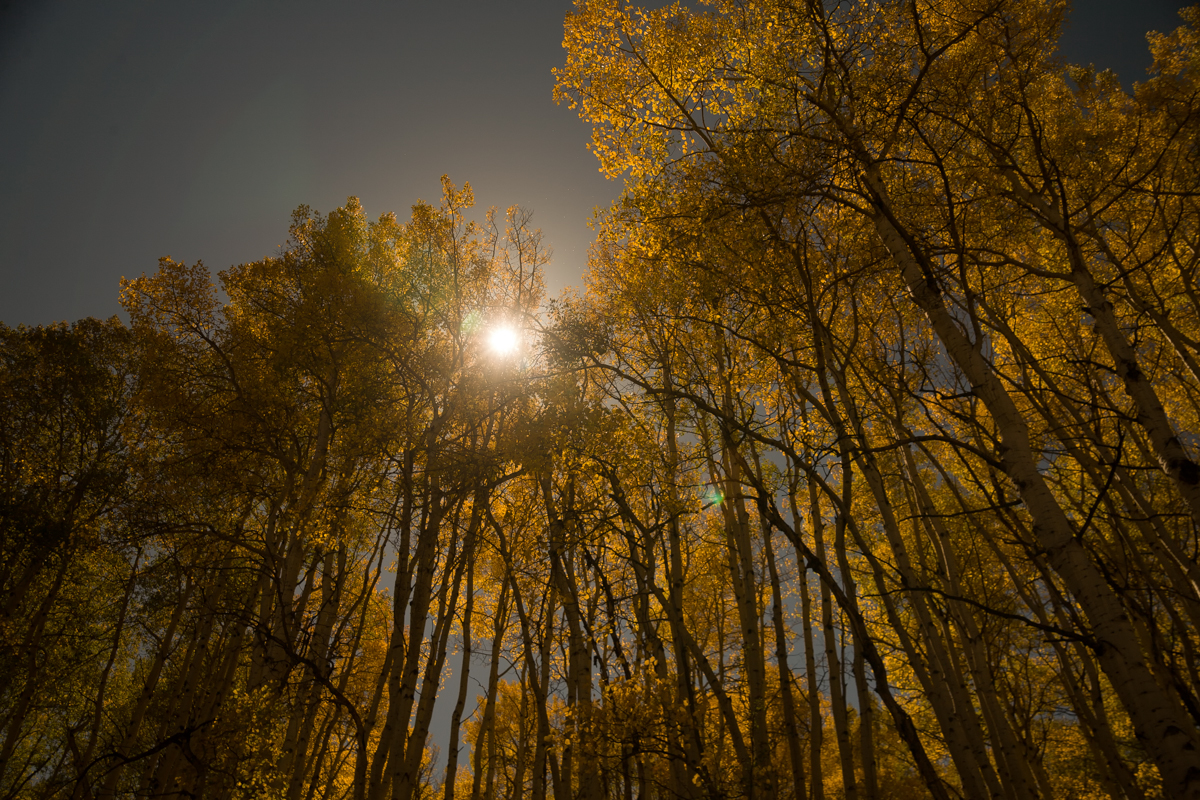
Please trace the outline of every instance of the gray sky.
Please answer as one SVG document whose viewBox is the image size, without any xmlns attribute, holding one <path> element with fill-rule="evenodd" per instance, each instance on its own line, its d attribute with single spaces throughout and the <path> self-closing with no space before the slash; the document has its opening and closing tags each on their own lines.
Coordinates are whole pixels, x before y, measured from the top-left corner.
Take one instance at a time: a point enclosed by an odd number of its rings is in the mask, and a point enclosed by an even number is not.
<svg viewBox="0 0 1200 800">
<path fill-rule="evenodd" d="M 561 62 L 562 20 L 570 2 L 488 3 L 455 1 L 435 3 L 48 2 L 7 9 L 0 39 L 0 319 L 10 325 L 116 313 L 118 278 L 155 270 L 159 255 L 204 262 L 214 270 L 267 255 L 286 237 L 290 211 L 302 202 L 325 212 L 357 194 L 371 217 L 393 210 L 403 220 L 416 199 L 439 202 L 441 174 L 474 186 L 478 207 L 520 205 L 532 209 L 556 255 L 551 288 L 576 280 L 585 263 L 590 210 L 611 201 L 618 188 L 602 178 L 585 147 L 589 129 L 568 110 L 553 105 L 551 68 Z"/>
<path fill-rule="evenodd" d="M 479 206 L 519 204 L 531 209 L 555 255 L 547 280 L 552 293 L 580 280 L 591 235 L 586 223 L 594 207 L 608 205 L 620 188 L 602 178 L 586 146 L 589 130 L 570 110 L 553 105 L 551 68 L 562 63 L 562 21 L 570 0 L 398 2 L 111 2 L 0 2 L 0 319 L 11 326 L 117 313 L 118 278 L 155 270 L 158 256 L 203 262 L 215 270 L 268 255 L 285 239 L 289 213 L 301 202 L 325 212 L 357 194 L 371 217 L 394 210 L 403 220 L 416 199 L 438 202 L 440 174 L 473 184 Z M 1143 31 L 1174 28 L 1180 3 L 1165 0 L 1079 0 L 1063 44 L 1067 58 L 1113 68 L 1126 80 L 1141 78 L 1148 64 Z"/>
</svg>

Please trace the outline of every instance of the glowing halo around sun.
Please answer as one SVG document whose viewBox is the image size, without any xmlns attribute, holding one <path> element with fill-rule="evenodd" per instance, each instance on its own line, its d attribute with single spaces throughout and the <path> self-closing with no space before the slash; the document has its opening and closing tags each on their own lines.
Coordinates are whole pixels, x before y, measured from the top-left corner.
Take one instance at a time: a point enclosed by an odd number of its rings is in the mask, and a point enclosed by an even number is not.
<svg viewBox="0 0 1200 800">
<path fill-rule="evenodd" d="M 488 335 L 488 344 L 491 351 L 496 354 L 501 356 L 510 354 L 517 350 L 519 343 L 519 334 L 513 329 L 506 326 L 492 328 Z"/>
</svg>

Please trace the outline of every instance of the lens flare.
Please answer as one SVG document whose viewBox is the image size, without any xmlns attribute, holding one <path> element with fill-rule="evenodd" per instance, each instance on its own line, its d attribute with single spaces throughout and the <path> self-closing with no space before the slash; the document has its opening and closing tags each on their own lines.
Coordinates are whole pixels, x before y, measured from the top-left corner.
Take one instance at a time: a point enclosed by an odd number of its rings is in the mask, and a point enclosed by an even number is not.
<svg viewBox="0 0 1200 800">
<path fill-rule="evenodd" d="M 491 330 L 488 339 L 489 345 L 491 350 L 498 355 L 506 355 L 516 350 L 519 344 L 519 338 L 517 332 L 511 328 L 505 327 L 498 327 Z"/>
<path fill-rule="evenodd" d="M 707 508 L 720 505 L 724 499 L 723 493 L 717 487 L 711 486 L 703 493 L 703 508 Z"/>
</svg>

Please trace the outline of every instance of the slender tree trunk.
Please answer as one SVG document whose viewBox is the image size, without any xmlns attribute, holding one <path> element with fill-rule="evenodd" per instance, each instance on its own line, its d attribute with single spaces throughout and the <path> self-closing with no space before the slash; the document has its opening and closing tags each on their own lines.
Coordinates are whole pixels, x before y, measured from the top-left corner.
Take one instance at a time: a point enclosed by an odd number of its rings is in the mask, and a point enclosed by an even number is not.
<svg viewBox="0 0 1200 800">
<path fill-rule="evenodd" d="M 105 800 L 113 795 L 119 782 L 128 758 L 137 742 L 141 726 L 158 685 L 162 671 L 172 651 L 176 633 L 191 597 L 194 584 L 189 576 L 181 596 L 177 602 L 152 664 L 148 672 L 123 737 L 114 754 L 116 762 L 106 773 L 96 795 L 99 800 Z"/>
<path fill-rule="evenodd" d="M 112 645 L 97 688 L 87 746 L 78 762 L 76 782 L 72 792 L 72 800 L 77 800 L 86 794 L 91 795 L 90 784 L 94 784 L 95 778 L 89 778 L 86 773 L 92 768 L 92 758 L 97 746 L 103 720 L 107 685 L 118 654 L 131 600 L 135 589 L 142 552 L 140 547 L 135 558 L 122 600 L 116 626 L 112 636 Z"/>
<path fill-rule="evenodd" d="M 805 667 L 809 707 L 810 790 L 809 795 L 810 800 L 824 800 L 824 777 L 821 757 L 824 735 L 824 722 L 820 700 L 821 696 L 816 666 L 816 649 L 813 631 L 813 606 L 809 583 L 809 571 L 797 551 L 798 567 L 800 571 L 800 588 L 803 638 L 805 653 Z M 809 525 L 810 531 L 820 523 L 820 507 L 816 487 L 809 481 L 808 488 L 810 506 Z M 794 485 L 788 496 L 792 518 L 798 529 L 801 518 L 798 510 Z"/>
<path fill-rule="evenodd" d="M 580 745 L 581 769 L 583 774 L 593 778 L 599 770 L 595 761 L 588 757 L 593 747 L 593 743 L 581 741 L 581 735 L 586 736 L 591 724 L 591 700 L 592 682 L 589 649 L 584 640 L 583 622 L 578 602 L 577 591 L 567 570 L 564 557 L 566 528 L 555 506 L 552 482 L 549 475 L 543 474 L 540 483 L 548 519 L 551 575 L 558 589 L 567 623 L 568 643 L 568 681 L 573 691 L 572 718 L 575 731 L 563 752 L 562 779 L 566 787 L 572 787 L 576 744 Z M 598 800 L 599 784 L 595 779 L 581 781 L 578 792 L 584 800 Z"/>
<path fill-rule="evenodd" d="M 793 694 L 793 678 L 788 662 L 788 648 L 781 587 L 768 525 L 764 523 L 764 546 L 772 592 L 772 612 L 779 683 L 785 736 L 787 741 L 793 788 L 793 797 L 800 798 L 804 796 L 805 787 L 802 750 Z"/>
<path fill-rule="evenodd" d="M 333 676 L 329 654 L 335 622 L 339 612 L 346 578 L 347 562 L 346 546 L 344 542 L 324 553 L 322 562 L 321 605 L 318 611 L 317 622 L 309 649 L 309 672 L 317 672 L 326 680 Z M 304 706 L 304 717 L 298 733 L 291 777 L 288 789 L 288 800 L 299 800 L 311 763 L 308 756 L 309 746 L 321 706 L 322 689 L 317 675 L 307 674 L 297 704 Z"/>
<path fill-rule="evenodd" d="M 460 672 L 458 693 L 450 722 L 450 736 L 447 753 L 447 762 L 444 781 L 444 800 L 454 800 L 459 747 L 459 730 L 469 686 L 470 663 L 472 655 L 471 622 L 474 600 L 474 561 L 473 556 L 467 560 L 466 579 L 466 594 L 462 620 L 462 658 L 460 664 Z"/>
<path fill-rule="evenodd" d="M 400 536 L 397 548 L 397 564 L 392 610 L 392 629 L 389 640 L 387 683 L 388 706 L 383 728 L 372 759 L 367 796 L 368 800 L 381 800 L 387 791 L 390 775 L 385 769 L 398 739 L 407 735 L 409 717 L 401 718 L 403 681 L 410 654 L 405 633 L 405 623 L 415 565 L 412 555 L 412 536 L 417 498 L 417 490 L 414 479 L 416 464 L 416 452 L 410 449 L 404 456 L 399 482 L 398 497 L 399 513 L 395 526 Z"/>
<path fill-rule="evenodd" d="M 854 800 L 857 796 L 857 786 L 855 776 L 841 665 L 837 647 L 837 637 L 834 629 L 832 596 L 828 585 L 822 584 L 820 595 L 822 636 L 828 689 L 841 768 L 843 793 L 847 800 Z M 813 525 L 814 555 L 824 563 L 829 563 L 823 536 L 824 525 Z"/>
<path fill-rule="evenodd" d="M 495 716 L 498 687 L 499 665 L 504 633 L 507 627 L 509 581 L 506 577 L 502 584 L 496 606 L 490 655 L 489 675 L 487 687 L 486 704 L 473 750 L 474 772 L 473 779 L 472 800 L 480 800 L 484 737 L 487 736 L 488 753 L 487 770 L 489 777 L 487 792 L 483 797 L 492 800 L 491 787 L 491 777 L 494 773 L 495 745 Z"/>
<path fill-rule="evenodd" d="M 419 785 L 421 761 L 445 662 L 447 643 L 467 563 L 473 558 L 477 530 L 482 521 L 487 492 L 481 485 L 477 490 L 466 530 L 462 532 L 462 556 L 457 555 L 457 536 L 452 539 L 450 549 L 446 555 L 441 586 L 438 595 L 438 607 L 419 699 L 402 762 L 399 758 L 392 763 L 403 768 L 399 771 L 393 771 L 392 783 L 394 800 L 411 800 Z M 425 578 L 418 580 L 422 592 L 427 591 Z M 428 603 L 421 614 L 422 619 L 427 618 Z M 456 534 L 461 530 L 456 522 L 452 530 Z M 404 693 L 410 703 L 413 692 Z M 434 565 L 430 564 L 427 571 L 432 575 Z M 457 561 L 457 565 L 451 573 L 451 565 Z M 449 602 L 446 598 L 448 586 L 450 590 Z M 430 541 L 434 542 L 433 534 L 429 533 Z"/>
<path fill-rule="evenodd" d="M 683 764 L 680 770 L 672 759 L 672 774 L 675 792 L 681 797 L 690 799 L 698 788 L 691 778 L 696 775 L 702 756 L 701 738 L 697 729 L 697 698 L 694 690 L 690 655 L 682 640 L 679 629 L 683 621 L 684 561 L 679 516 L 682 505 L 677 494 L 680 469 L 677 426 L 678 412 L 674 395 L 674 381 L 670 355 L 664 354 L 662 358 L 663 408 L 665 419 L 664 434 L 666 446 L 666 487 L 669 500 L 667 530 L 669 553 L 667 565 L 668 573 L 668 596 L 671 606 L 668 622 L 671 628 L 677 690 L 676 704 L 687 709 L 687 714 L 681 716 L 682 728 L 679 732 L 678 741 L 670 743 L 678 749 L 678 755 Z"/>
<path fill-rule="evenodd" d="M 740 472 L 739 457 L 732 455 L 736 445 L 728 428 L 722 424 L 721 429 L 725 496 L 722 504 L 730 550 L 730 572 L 739 618 L 739 631 L 743 652 L 743 668 L 747 681 L 750 708 L 751 754 L 747 796 L 752 800 L 775 800 L 774 776 L 767 724 L 765 662 L 757 601 L 759 581 L 756 574 L 750 521 L 746 507 Z M 727 420 L 733 420 L 731 390 L 727 375 L 722 374 L 723 385 L 723 408 Z M 724 373 L 724 358 L 719 368 Z"/>
</svg>

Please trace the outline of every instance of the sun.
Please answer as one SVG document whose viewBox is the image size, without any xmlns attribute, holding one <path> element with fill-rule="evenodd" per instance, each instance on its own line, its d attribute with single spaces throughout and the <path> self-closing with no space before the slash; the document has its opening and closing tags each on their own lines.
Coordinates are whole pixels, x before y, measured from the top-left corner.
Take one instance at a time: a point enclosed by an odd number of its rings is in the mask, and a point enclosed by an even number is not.
<svg viewBox="0 0 1200 800">
<path fill-rule="evenodd" d="M 501 326 L 492 329 L 489 334 L 488 339 L 489 346 L 492 351 L 499 355 L 506 355 L 515 351 L 519 344 L 519 338 L 518 334 L 514 329 L 505 326 Z"/>
</svg>

